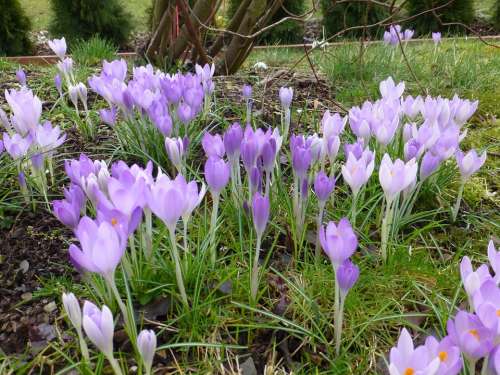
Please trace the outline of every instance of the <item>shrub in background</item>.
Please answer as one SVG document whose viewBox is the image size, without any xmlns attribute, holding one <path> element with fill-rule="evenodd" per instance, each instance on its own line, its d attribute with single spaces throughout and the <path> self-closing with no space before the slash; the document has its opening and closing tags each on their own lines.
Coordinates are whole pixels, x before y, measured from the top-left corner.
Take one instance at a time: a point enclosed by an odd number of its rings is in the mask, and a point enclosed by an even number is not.
<svg viewBox="0 0 500 375">
<path fill-rule="evenodd" d="M 435 11 L 443 23 L 457 22 L 469 25 L 473 22 L 475 16 L 473 0 L 454 0 L 452 3 Z M 427 12 L 417 17 L 411 22 L 415 29 L 421 33 L 428 33 L 439 30 L 453 33 L 466 31 L 462 26 L 442 26 L 439 21 L 434 12 Z M 407 3 L 407 9 L 410 16 L 417 15 L 421 13 L 447 4 L 450 0 L 409 0 Z"/>
<path fill-rule="evenodd" d="M 29 19 L 25 14 L 20 4 L 19 0 L 0 0 L 0 55 L 16 55 L 25 54 L 31 50 L 31 43 L 28 34 L 30 30 L 31 26 Z"/>
<path fill-rule="evenodd" d="M 500 30 L 500 0 L 497 0 L 494 11 L 494 16 L 493 21 L 494 25 L 497 30 Z"/>
<path fill-rule="evenodd" d="M 50 32 L 55 36 L 59 37 L 64 36 L 70 45 L 80 39 L 89 39 L 96 35 L 120 46 L 126 43 L 132 27 L 131 21 L 131 17 L 124 9 L 123 5 L 117 0 L 51 0 L 51 5 L 53 12 L 53 18 L 50 25 Z"/>
<path fill-rule="evenodd" d="M 116 58 L 117 48 L 110 42 L 105 39 L 103 39 L 96 35 L 88 40 L 81 40 L 76 43 L 72 49 L 72 56 L 75 62 L 81 65 L 89 66 L 101 64 L 104 59 L 110 61 Z"/>
<path fill-rule="evenodd" d="M 356 1 L 337 4 L 331 0 L 321 0 L 321 6 L 323 17 L 323 25 L 325 30 L 326 36 L 334 35 L 340 31 L 350 27 L 374 24 L 386 18 L 390 15 L 388 7 L 378 4 L 367 2 L 362 2 Z M 364 29 L 358 29 L 347 32 L 341 36 L 357 37 L 363 35 Z M 383 29 L 380 27 L 366 28 L 368 35 L 375 35 L 383 33 Z"/>
<path fill-rule="evenodd" d="M 259 41 L 261 43 L 270 44 L 283 43 L 281 44 L 292 43 L 302 43 L 304 36 L 304 24 L 301 22 L 293 20 L 288 20 L 281 24 L 280 24 L 263 34 Z M 279 9 L 273 17 L 271 23 L 274 23 L 285 17 L 290 16 L 290 14 L 297 15 L 301 15 L 306 11 L 305 0 L 283 0 L 283 6 L 288 12 L 288 13 L 282 8 Z M 227 12 L 227 18 L 230 20 L 237 10 L 242 0 L 229 0 Z"/>
</svg>

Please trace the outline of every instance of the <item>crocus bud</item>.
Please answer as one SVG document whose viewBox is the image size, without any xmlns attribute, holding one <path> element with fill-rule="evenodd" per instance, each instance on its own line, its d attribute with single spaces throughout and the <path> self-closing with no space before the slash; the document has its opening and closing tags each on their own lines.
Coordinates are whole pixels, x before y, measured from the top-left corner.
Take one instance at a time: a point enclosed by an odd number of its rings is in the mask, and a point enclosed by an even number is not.
<svg viewBox="0 0 500 375">
<path fill-rule="evenodd" d="M 256 167 L 252 167 L 250 174 L 250 182 L 251 188 L 253 192 L 260 191 L 261 182 L 262 180 L 262 176 L 260 170 Z"/>
<path fill-rule="evenodd" d="M 184 155 L 184 146 L 183 142 L 181 138 L 176 138 L 178 139 L 166 137 L 165 140 L 165 147 L 170 160 L 174 165 L 180 172 L 182 164 L 182 159 Z"/>
<path fill-rule="evenodd" d="M 224 157 L 225 151 L 224 142 L 223 144 L 222 137 L 218 134 L 212 135 L 206 131 L 202 139 L 202 146 L 204 150 L 207 157 L 216 156 L 220 158 Z"/>
<path fill-rule="evenodd" d="M 82 322 L 82 314 L 81 309 L 79 303 L 77 299 L 73 293 L 68 293 L 70 294 L 63 293 L 62 298 L 64 309 L 68 317 L 75 328 L 78 332 L 81 328 Z"/>
<path fill-rule="evenodd" d="M 194 112 L 189 105 L 184 103 L 180 103 L 177 109 L 177 115 L 179 119 L 182 123 L 186 125 L 189 124 L 194 117 Z"/>
<path fill-rule="evenodd" d="M 235 122 L 232 126 L 228 128 L 224 134 L 223 139 L 225 150 L 227 155 L 230 160 L 233 160 L 238 158 L 240 154 L 240 149 L 241 143 L 243 136 L 243 131 L 239 123 Z"/>
<path fill-rule="evenodd" d="M 359 277 L 359 268 L 347 258 L 338 268 L 336 271 L 336 278 L 341 292 L 344 297 L 357 281 Z"/>
<path fill-rule="evenodd" d="M 111 107 L 110 109 L 103 109 L 99 110 L 99 114 L 102 122 L 108 125 L 112 126 L 115 124 L 117 115 L 117 111 L 115 107 Z"/>
<path fill-rule="evenodd" d="M 242 88 L 242 95 L 245 100 L 247 100 L 251 99 L 252 95 L 252 86 L 250 85 L 245 84 Z"/>
<path fill-rule="evenodd" d="M 357 247 L 358 241 L 356 236 L 348 219 L 343 217 L 336 226 L 335 222 L 331 222 L 325 227 L 321 226 L 319 233 L 320 242 L 323 249 L 330 259 L 334 267 L 336 268 L 340 265 L 353 254 Z"/>
<path fill-rule="evenodd" d="M 465 154 L 461 151 L 457 151 L 455 155 L 457 164 L 461 174 L 463 180 L 469 179 L 476 171 L 480 169 L 485 162 L 486 158 L 486 152 L 483 152 L 480 157 L 475 150 L 473 149 Z"/>
<path fill-rule="evenodd" d="M 281 87 L 279 91 L 279 96 L 281 103 L 284 108 L 289 108 L 291 104 L 293 96 L 293 88 L 287 87 Z"/>
<path fill-rule="evenodd" d="M 71 85 L 68 89 L 69 96 L 71 101 L 75 107 L 76 109 L 78 106 L 78 100 L 79 92 L 79 88 L 76 84 L 75 86 Z"/>
<path fill-rule="evenodd" d="M 263 170 L 269 173 L 273 170 L 275 162 L 277 151 L 277 147 L 275 139 L 271 137 L 267 142 L 263 145 L 261 153 L 262 161 Z"/>
<path fill-rule="evenodd" d="M 65 200 L 54 200 L 52 204 L 53 204 L 53 213 L 61 223 L 71 228 L 76 228 L 79 222 L 80 216 L 80 208 L 74 204 L 71 203 Z"/>
<path fill-rule="evenodd" d="M 439 166 L 442 160 L 440 157 L 434 155 L 432 152 L 428 151 L 424 155 L 421 162 L 420 169 L 420 180 L 424 180 L 434 172 Z"/>
<path fill-rule="evenodd" d="M 320 202 L 326 202 L 329 196 L 332 192 L 335 186 L 335 179 L 333 176 L 330 178 L 321 170 L 316 176 L 314 183 L 314 191 Z"/>
<path fill-rule="evenodd" d="M 78 95 L 83 104 L 86 109 L 87 107 L 87 87 L 81 82 L 77 84 L 78 90 Z"/>
<path fill-rule="evenodd" d="M 230 169 L 228 164 L 222 159 L 216 156 L 210 156 L 206 162 L 204 170 L 205 175 L 205 179 L 211 191 L 216 194 L 219 194 L 229 181 Z"/>
<path fill-rule="evenodd" d="M 17 81 L 22 85 L 20 86 L 26 86 L 26 75 L 23 69 L 21 68 L 19 68 L 16 72 L 16 77 Z"/>
<path fill-rule="evenodd" d="M 432 38 L 435 45 L 439 44 L 441 42 L 441 38 L 442 36 L 440 32 L 433 32 L 432 34 Z"/>
<path fill-rule="evenodd" d="M 85 332 L 93 344 L 107 356 L 112 358 L 113 350 L 114 323 L 112 314 L 108 307 L 104 305 L 100 311 L 96 305 L 86 300 L 83 307 L 83 327 Z"/>
<path fill-rule="evenodd" d="M 263 196 L 259 193 L 255 193 L 255 194 L 252 200 L 252 213 L 254 225 L 258 236 L 262 236 L 262 235 L 265 230 L 267 223 L 269 219 L 270 209 L 270 204 L 268 196 Z"/>
<path fill-rule="evenodd" d="M 48 42 L 49 47 L 51 48 L 54 53 L 58 56 L 60 60 L 63 60 L 65 56 L 67 48 L 66 42 L 64 36 L 63 38 L 50 40 Z"/>
<path fill-rule="evenodd" d="M 56 74 L 54 77 L 54 83 L 57 90 L 60 96 L 64 95 L 63 94 L 62 89 L 62 80 L 60 74 Z"/>
<path fill-rule="evenodd" d="M 153 330 L 142 330 L 139 334 L 137 338 L 137 347 L 140 354 L 143 360 L 146 372 L 144 373 L 149 374 L 152 366 L 153 360 L 155 354 L 157 343 L 157 339 L 155 334 Z"/>
<path fill-rule="evenodd" d="M 36 153 L 32 155 L 30 159 L 33 167 L 36 171 L 40 171 L 43 169 L 44 163 L 44 154 L 40 153 Z"/>
</svg>

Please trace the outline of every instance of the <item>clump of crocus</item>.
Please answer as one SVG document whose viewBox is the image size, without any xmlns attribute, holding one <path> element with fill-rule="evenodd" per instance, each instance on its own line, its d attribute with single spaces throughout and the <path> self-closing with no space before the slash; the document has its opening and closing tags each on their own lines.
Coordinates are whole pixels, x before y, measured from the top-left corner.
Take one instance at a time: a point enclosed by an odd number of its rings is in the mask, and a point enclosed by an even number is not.
<svg viewBox="0 0 500 375">
<path fill-rule="evenodd" d="M 256 302 L 259 280 L 259 261 L 262 237 L 268 223 L 270 212 L 270 204 L 268 196 L 263 196 L 259 193 L 256 192 L 252 200 L 252 214 L 254 226 L 256 233 L 256 247 L 254 260 L 252 268 L 251 279 L 251 299 L 254 303 Z"/>
<path fill-rule="evenodd" d="M 462 197 L 465 184 L 470 177 L 482 167 L 486 160 L 486 152 L 483 152 L 480 156 L 474 149 L 465 154 L 462 151 L 458 150 L 455 155 L 457 164 L 461 175 L 461 180 L 458 193 L 456 202 L 452 212 L 452 220 L 455 221 L 458 213 Z"/>
<path fill-rule="evenodd" d="M 359 275 L 359 270 L 349 259 L 354 253 L 358 245 L 358 241 L 351 225 L 347 218 L 342 218 L 338 224 L 331 222 L 325 227 L 321 226 L 319 232 L 320 243 L 323 249 L 330 259 L 332 264 L 335 277 L 335 300 L 334 304 L 335 316 L 334 328 L 335 326 L 336 349 L 337 355 L 340 350 L 341 333 L 342 329 L 343 304 L 348 291 L 356 282 Z"/>
<path fill-rule="evenodd" d="M 398 159 L 392 162 L 388 154 L 385 154 L 382 160 L 379 171 L 379 180 L 385 195 L 386 210 L 382 224 L 381 235 L 381 251 L 383 260 L 387 261 L 387 244 L 389 239 L 389 235 L 393 221 L 394 210 L 393 205 L 401 192 L 410 186 L 415 183 L 418 166 L 413 158 L 405 164 L 402 160 Z"/>
<path fill-rule="evenodd" d="M 86 300 L 83 307 L 83 327 L 87 335 L 93 344 L 103 353 L 110 363 L 116 375 L 121 375 L 122 373 L 119 363 L 114 357 L 113 352 L 114 319 L 111 312 L 108 307 L 104 305 L 101 311 L 96 305 Z"/>
<path fill-rule="evenodd" d="M 144 330 L 139 333 L 137 340 L 137 347 L 143 361 L 144 366 L 146 375 L 150 375 L 157 344 L 157 339 L 155 334 L 153 330 Z"/>
</svg>

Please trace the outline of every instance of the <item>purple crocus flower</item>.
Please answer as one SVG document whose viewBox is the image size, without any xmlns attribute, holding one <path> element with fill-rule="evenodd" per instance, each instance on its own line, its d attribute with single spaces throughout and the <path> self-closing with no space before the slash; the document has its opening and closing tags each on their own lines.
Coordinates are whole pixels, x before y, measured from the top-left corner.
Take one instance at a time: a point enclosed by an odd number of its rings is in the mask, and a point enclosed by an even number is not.
<svg viewBox="0 0 500 375">
<path fill-rule="evenodd" d="M 316 176 L 314 183 L 314 191 L 320 202 L 326 202 L 331 194 L 335 187 L 335 176 L 329 177 L 321 170 Z"/>
<path fill-rule="evenodd" d="M 390 352 L 390 360 L 389 371 L 390 375 L 432 375 L 436 374 L 440 365 L 440 361 L 438 357 L 433 357 L 426 346 L 420 346 L 415 348 L 411 337 L 407 330 L 404 327 L 400 335 L 397 346 L 392 348 Z"/>
<path fill-rule="evenodd" d="M 414 98 L 412 96 L 408 96 L 404 98 L 401 98 L 401 108 L 405 115 L 412 119 L 412 120 L 416 118 L 417 116 L 421 111 L 423 104 L 423 100 L 421 96 L 416 96 L 418 97 Z"/>
<path fill-rule="evenodd" d="M 319 234 L 320 242 L 323 249 L 329 257 L 335 268 L 336 268 L 352 255 L 356 249 L 358 244 L 357 238 L 348 219 L 343 217 L 336 226 L 335 222 L 330 222 L 326 227 L 322 226 L 320 227 Z"/>
<path fill-rule="evenodd" d="M 293 88 L 289 87 L 281 87 L 279 90 L 279 96 L 281 104 L 284 108 L 290 108 L 291 103 L 293 98 Z"/>
<path fill-rule="evenodd" d="M 439 44 L 441 41 L 442 36 L 440 32 L 433 32 L 432 35 L 432 39 L 435 45 Z"/>
<path fill-rule="evenodd" d="M 62 75 L 66 77 L 70 75 L 73 69 L 73 59 L 69 57 L 67 57 L 62 60 L 63 61 L 59 61 L 56 65 L 59 71 Z"/>
<path fill-rule="evenodd" d="M 373 116 L 372 112 L 373 108 L 373 104 L 369 101 L 365 101 L 361 107 L 352 107 L 349 111 L 349 124 L 352 131 L 357 137 L 368 141 L 371 136 L 371 130 L 370 123 L 372 120 Z"/>
<path fill-rule="evenodd" d="M 425 146 L 421 144 L 415 139 L 413 138 L 411 139 L 405 143 L 404 148 L 404 158 L 405 162 L 407 162 L 412 159 L 419 160 L 424 152 L 425 151 L 424 147 Z"/>
<path fill-rule="evenodd" d="M 60 96 L 63 96 L 62 85 L 62 80 L 60 74 L 56 74 L 54 77 L 54 84 Z"/>
<path fill-rule="evenodd" d="M 458 347 L 454 345 L 450 337 L 446 337 L 439 341 L 433 336 L 428 336 L 425 342 L 425 345 L 431 358 L 439 358 L 439 367 L 435 375 L 455 375 L 459 374 L 463 366 L 463 361 Z"/>
<path fill-rule="evenodd" d="M 77 227 L 80 219 L 80 208 L 74 204 L 71 203 L 66 200 L 55 200 L 52 202 L 54 214 L 61 223 L 73 229 Z"/>
<path fill-rule="evenodd" d="M 450 110 L 453 116 L 453 119 L 458 126 L 464 125 L 472 116 L 476 111 L 479 105 L 479 101 L 472 101 L 465 99 L 461 99 L 456 95 L 454 95 L 453 99 L 449 102 Z"/>
<path fill-rule="evenodd" d="M 102 72 L 106 76 L 120 81 L 124 81 L 126 77 L 128 68 L 127 63 L 123 58 L 119 60 L 114 60 L 109 62 L 104 59 Z"/>
<path fill-rule="evenodd" d="M 242 88 L 242 95 L 245 100 L 247 100 L 251 99 L 252 95 L 252 86 L 247 84 L 244 84 Z"/>
<path fill-rule="evenodd" d="M 112 277 L 112 276 L 124 253 L 126 246 L 126 239 L 122 237 L 122 234 L 116 231 L 112 225 L 106 222 L 98 224 L 90 218 L 85 215 L 80 221 L 75 231 L 76 236 L 80 242 L 81 249 L 74 244 L 70 245 L 69 251 L 72 261 L 87 271 L 98 273 L 106 277 Z"/>
<path fill-rule="evenodd" d="M 173 138 L 165 137 L 165 147 L 170 160 L 177 170 L 181 172 L 182 166 L 182 162 L 185 152 L 183 139 L 179 138 Z"/>
<path fill-rule="evenodd" d="M 257 158 L 259 154 L 259 146 L 256 137 L 252 134 L 247 136 L 247 132 L 245 132 L 245 135 L 242 140 L 241 145 L 241 156 L 244 166 L 248 174 L 251 169 L 256 163 Z"/>
<path fill-rule="evenodd" d="M 111 312 L 107 306 L 103 305 L 102 310 L 92 303 L 85 300 L 83 308 L 83 328 L 92 343 L 102 352 L 108 357 L 113 357 L 114 320 Z"/>
<path fill-rule="evenodd" d="M 420 169 L 420 178 L 422 181 L 424 180 L 429 176 L 436 170 L 437 170 L 440 165 L 442 161 L 440 157 L 434 155 L 432 152 L 428 151 L 424 155 L 421 162 Z"/>
<path fill-rule="evenodd" d="M 374 168 L 374 153 L 367 148 L 362 153 L 358 159 L 352 151 L 348 150 L 347 162 L 341 167 L 343 179 L 350 187 L 354 195 L 357 195 L 362 186 L 365 185 L 373 172 Z"/>
<path fill-rule="evenodd" d="M 398 159 L 393 162 L 388 154 L 385 154 L 382 160 L 379 171 L 379 180 L 385 194 L 385 196 L 388 202 L 392 202 L 400 192 L 404 190 L 411 185 L 416 179 L 416 174 L 418 169 L 418 165 L 413 158 L 405 164 L 402 160 Z"/>
<path fill-rule="evenodd" d="M 484 152 L 479 156 L 476 151 L 477 150 L 472 149 L 466 154 L 459 150 L 455 153 L 456 159 L 457 164 L 461 174 L 462 180 L 466 180 L 470 178 L 474 173 L 480 169 L 485 162 L 486 158 L 486 152 Z"/>
<path fill-rule="evenodd" d="M 323 136 L 328 139 L 334 136 L 339 136 L 343 131 L 347 122 L 348 116 L 342 117 L 337 113 L 331 114 L 328 109 L 324 114 L 321 121 L 321 127 Z"/>
<path fill-rule="evenodd" d="M 0 139 L 0 155 L 2 154 L 5 148 L 4 147 L 3 141 Z"/>
<path fill-rule="evenodd" d="M 219 158 L 223 157 L 225 153 L 225 149 L 224 144 L 222 138 L 219 134 L 212 135 L 208 132 L 205 132 L 202 139 L 202 146 L 204 150 L 207 157 L 215 156 Z"/>
<path fill-rule="evenodd" d="M 53 127 L 50 121 L 45 121 L 43 125 L 38 125 L 36 129 L 35 138 L 36 143 L 41 147 L 44 152 L 48 152 L 53 150 L 61 145 L 66 139 L 66 135 L 64 134 L 61 135 L 61 130 L 59 126 Z"/>
<path fill-rule="evenodd" d="M 211 155 L 206 161 L 204 171 L 205 175 L 205 179 L 210 189 L 213 193 L 218 194 L 225 188 L 229 181 L 230 171 L 229 164 L 227 163 L 221 158 L 215 155 Z"/>
<path fill-rule="evenodd" d="M 153 330 L 142 330 L 139 334 L 137 338 L 137 347 L 140 354 L 144 363 L 145 369 L 145 374 L 150 374 L 153 361 L 157 345 L 157 339 L 155 334 Z"/>
<path fill-rule="evenodd" d="M 180 121 L 185 125 L 189 124 L 193 119 L 195 117 L 195 113 L 188 104 L 184 103 L 180 103 L 177 109 L 177 115 Z"/>
<path fill-rule="evenodd" d="M 18 82 L 19 82 L 21 86 L 26 86 L 26 75 L 23 69 L 21 68 L 19 68 L 16 72 L 16 78 Z"/>
<path fill-rule="evenodd" d="M 348 292 L 354 285 L 357 281 L 359 277 L 360 272 L 358 266 L 353 263 L 350 259 L 346 259 L 337 269 L 335 273 L 337 282 L 339 286 L 342 298 L 344 299 Z"/>
<path fill-rule="evenodd" d="M 174 231 L 178 221 L 185 212 L 187 206 L 186 191 L 182 182 L 186 180 L 179 174 L 174 181 L 167 176 L 161 173 L 157 178 L 154 185 L 151 186 L 151 192 L 147 197 L 147 203 L 153 213 L 163 221 L 170 231 Z"/>
<path fill-rule="evenodd" d="M 306 177 L 307 173 L 313 159 L 313 156 L 311 148 L 307 143 L 304 136 L 298 136 L 292 135 L 290 139 L 290 143 L 292 158 L 292 166 L 294 171 L 299 178 L 302 179 Z"/>
<path fill-rule="evenodd" d="M 462 353 L 468 358 L 473 360 L 477 360 L 486 356 L 490 352 L 493 347 L 493 334 L 484 326 L 476 315 L 468 313 L 464 311 L 458 311 L 454 320 L 449 319 L 447 326 L 448 334 L 453 344 L 459 347 Z"/>
<path fill-rule="evenodd" d="M 33 141 L 31 135 L 27 135 L 24 139 L 20 134 L 16 133 L 11 136 L 7 133 L 3 133 L 3 142 L 5 149 L 10 156 L 14 159 L 18 159 L 24 157 L 27 153 Z"/>
<path fill-rule="evenodd" d="M 232 126 L 228 128 L 224 134 L 223 139 L 224 147 L 227 155 L 230 160 L 234 160 L 239 158 L 240 152 L 241 142 L 243 138 L 243 131 L 239 123 L 235 122 Z"/>
<path fill-rule="evenodd" d="M 270 173 L 273 171 L 275 163 L 276 156 L 278 151 L 276 141 L 273 137 L 270 137 L 264 144 L 262 148 L 261 153 L 262 167 L 265 172 Z"/>
<path fill-rule="evenodd" d="M 256 230 L 258 236 L 262 236 L 264 232 L 268 222 L 270 213 L 270 205 L 269 198 L 260 194 L 261 193 L 255 193 L 252 200 L 252 214 L 254 226 Z"/>
<path fill-rule="evenodd" d="M 401 82 L 396 85 L 392 77 L 388 77 L 386 80 L 382 81 L 379 86 L 380 92 L 383 98 L 387 99 L 398 100 L 402 95 L 405 89 L 405 83 Z"/>
<path fill-rule="evenodd" d="M 109 109 L 103 109 L 99 110 L 99 114 L 102 122 L 110 126 L 114 126 L 116 122 L 117 118 L 117 111 L 116 107 L 113 106 Z"/>
<path fill-rule="evenodd" d="M 403 37 L 404 41 L 408 41 L 411 40 L 415 32 L 414 30 L 410 29 L 406 29 L 404 32 Z"/>
<path fill-rule="evenodd" d="M 13 114 L 12 119 L 12 124 L 17 132 L 24 136 L 29 132 L 34 131 L 39 123 L 42 111 L 42 104 L 40 99 L 30 90 L 24 87 L 19 90 L 5 90 L 5 98 L 10 107 Z"/>
<path fill-rule="evenodd" d="M 460 264 L 460 270 L 461 278 L 464 288 L 468 295 L 471 300 L 478 289 L 488 280 L 493 280 L 489 272 L 488 266 L 484 264 L 474 271 L 469 257 L 465 256 L 462 260 Z"/>
<path fill-rule="evenodd" d="M 497 286 L 496 282 L 490 279 L 483 283 L 474 296 L 474 308 L 477 315 L 484 326 L 495 336 L 495 340 L 500 339 L 500 290 Z"/>
<path fill-rule="evenodd" d="M 62 39 L 56 39 L 50 40 L 48 41 L 48 45 L 57 56 L 58 56 L 60 60 L 64 60 L 67 48 L 66 42 L 64 37 L 60 38 Z"/>
</svg>

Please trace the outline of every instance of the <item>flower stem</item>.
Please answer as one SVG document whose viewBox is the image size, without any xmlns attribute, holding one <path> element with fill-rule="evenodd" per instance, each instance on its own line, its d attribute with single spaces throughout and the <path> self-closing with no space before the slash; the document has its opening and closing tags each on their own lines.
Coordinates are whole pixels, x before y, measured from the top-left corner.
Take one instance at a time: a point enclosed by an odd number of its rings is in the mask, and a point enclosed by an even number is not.
<svg viewBox="0 0 500 375">
<path fill-rule="evenodd" d="M 335 311 L 336 316 L 334 329 L 335 331 L 335 344 L 336 356 L 339 356 L 340 353 L 341 339 L 342 332 L 344 307 L 345 297 L 340 297 L 340 302 L 339 309 Z"/>
<path fill-rule="evenodd" d="M 488 371 L 488 367 L 489 357 L 485 357 L 483 361 L 481 373 L 481 375 L 487 375 Z"/>
<path fill-rule="evenodd" d="M 384 218 L 382 222 L 381 235 L 381 250 L 383 261 L 386 262 L 387 260 L 387 247 L 389 238 L 389 234 L 390 228 L 392 224 L 392 201 L 386 201 L 386 210 Z"/>
<path fill-rule="evenodd" d="M 315 259 L 317 263 L 320 261 L 321 257 L 321 251 L 319 234 L 322 223 L 325 204 L 325 202 L 320 201 L 319 204 L 319 211 L 317 219 L 317 231 L 316 242 L 315 255 Z"/>
<path fill-rule="evenodd" d="M 119 365 L 118 361 L 114 358 L 112 354 L 108 355 L 106 355 L 106 356 L 112 367 L 116 375 L 123 375 L 123 374 Z"/>
<path fill-rule="evenodd" d="M 189 307 L 187 296 L 184 285 L 181 266 L 179 256 L 175 234 L 175 228 L 169 228 L 170 239 L 172 247 L 172 255 L 174 260 L 176 277 L 177 282 L 180 294 L 181 294 L 181 298 L 186 307 Z"/>
<path fill-rule="evenodd" d="M 215 266 L 217 256 L 215 240 L 216 227 L 217 223 L 218 209 L 220 198 L 220 193 L 213 192 L 212 194 L 213 206 L 211 215 L 210 232 L 210 242 L 209 246 L 212 266 Z"/>
<path fill-rule="evenodd" d="M 337 331 L 338 321 L 339 318 L 338 313 L 340 309 L 340 289 L 337 280 L 336 276 L 337 270 L 337 266 L 333 265 L 334 276 L 335 282 L 335 286 L 334 307 L 334 336 L 336 340 L 337 335 Z"/>
<path fill-rule="evenodd" d="M 455 204 L 452 213 L 452 222 L 455 222 L 457 217 L 461 202 L 463 194 L 465 183 L 465 181 L 462 181 L 459 187 L 456 203 Z"/>
<path fill-rule="evenodd" d="M 251 295 L 252 303 L 256 303 L 257 292 L 258 286 L 259 264 L 259 259 L 261 247 L 261 239 L 262 235 L 258 233 L 257 235 L 255 256 L 252 269 L 251 284 Z"/>
<path fill-rule="evenodd" d="M 88 347 L 84 338 L 81 327 L 77 328 L 77 330 L 76 328 L 79 339 L 79 343 L 80 349 L 82 353 L 83 358 L 86 363 L 90 363 L 90 358 L 89 354 Z"/>
</svg>

